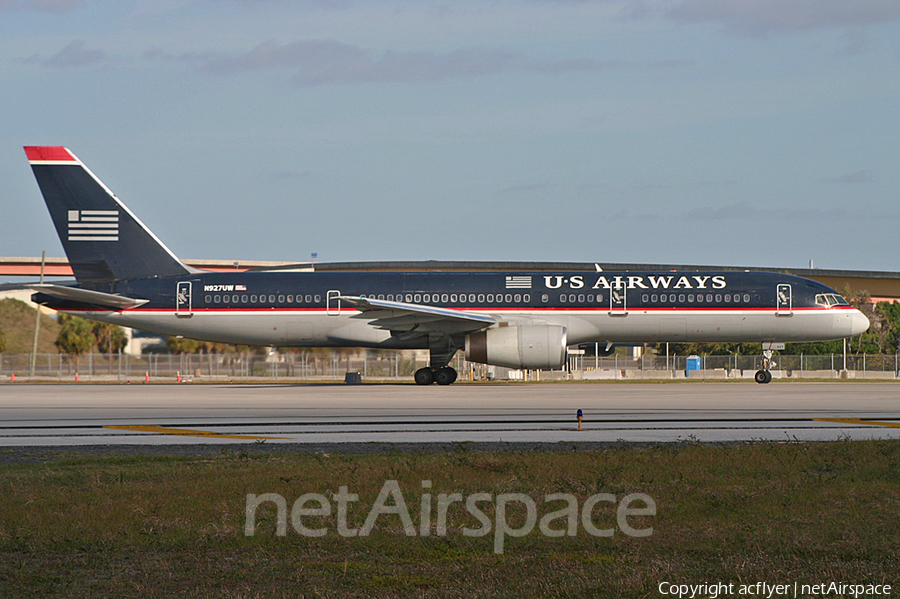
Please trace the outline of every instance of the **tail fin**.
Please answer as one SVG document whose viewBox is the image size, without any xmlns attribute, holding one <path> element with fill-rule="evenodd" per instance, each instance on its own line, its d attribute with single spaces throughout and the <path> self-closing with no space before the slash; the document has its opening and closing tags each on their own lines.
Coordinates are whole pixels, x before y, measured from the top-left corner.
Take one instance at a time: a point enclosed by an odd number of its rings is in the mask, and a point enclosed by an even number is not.
<svg viewBox="0 0 900 599">
<path fill-rule="evenodd" d="M 109 282 L 114 280 L 185 275 L 196 270 L 183 264 L 74 154 L 64 147 L 25 147 L 25 151 L 77 280 L 81 283 Z"/>
</svg>

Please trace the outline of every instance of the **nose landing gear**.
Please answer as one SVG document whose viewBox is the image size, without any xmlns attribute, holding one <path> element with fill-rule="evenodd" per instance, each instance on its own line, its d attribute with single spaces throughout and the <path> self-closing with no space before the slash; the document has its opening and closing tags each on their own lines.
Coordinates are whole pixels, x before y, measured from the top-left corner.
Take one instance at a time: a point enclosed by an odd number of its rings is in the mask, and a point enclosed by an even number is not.
<svg viewBox="0 0 900 599">
<path fill-rule="evenodd" d="M 771 360 L 773 354 L 773 350 L 764 350 L 763 353 L 764 357 L 762 369 L 756 372 L 754 378 L 757 383 L 764 384 L 771 382 L 772 378 L 772 374 L 770 370 L 771 367 L 777 364 Z"/>
</svg>

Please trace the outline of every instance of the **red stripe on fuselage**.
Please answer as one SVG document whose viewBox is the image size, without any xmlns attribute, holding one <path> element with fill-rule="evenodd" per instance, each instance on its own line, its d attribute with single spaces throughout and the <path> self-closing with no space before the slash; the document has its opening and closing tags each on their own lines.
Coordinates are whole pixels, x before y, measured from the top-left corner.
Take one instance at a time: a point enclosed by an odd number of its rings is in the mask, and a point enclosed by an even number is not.
<svg viewBox="0 0 900 599">
<path fill-rule="evenodd" d="M 827 312 L 837 310 L 854 309 L 851 307 L 837 306 L 832 308 L 818 307 L 796 307 L 790 310 L 784 309 L 780 310 L 770 307 L 747 307 L 735 308 L 713 307 L 671 307 L 645 307 L 621 309 L 617 308 L 612 310 L 608 307 L 583 307 L 579 308 L 547 307 L 492 307 L 488 308 L 468 307 L 446 307 L 461 312 L 552 312 L 591 313 L 610 313 L 621 314 L 647 312 L 696 312 L 743 313 L 751 311 L 758 312 L 786 313 L 793 312 Z M 179 310 L 180 312 L 209 313 L 239 313 L 256 312 L 261 313 L 284 312 L 327 313 L 334 315 L 341 313 L 363 313 L 355 308 L 343 307 L 341 309 L 280 307 L 263 308 L 259 307 L 235 307 L 231 308 L 193 308 L 189 310 Z M 175 313 L 175 308 L 133 308 L 124 310 L 107 310 L 109 311 L 133 313 L 140 312 Z M 78 309 L 63 309 L 59 311 L 78 311 L 91 312 L 104 310 Z"/>
</svg>

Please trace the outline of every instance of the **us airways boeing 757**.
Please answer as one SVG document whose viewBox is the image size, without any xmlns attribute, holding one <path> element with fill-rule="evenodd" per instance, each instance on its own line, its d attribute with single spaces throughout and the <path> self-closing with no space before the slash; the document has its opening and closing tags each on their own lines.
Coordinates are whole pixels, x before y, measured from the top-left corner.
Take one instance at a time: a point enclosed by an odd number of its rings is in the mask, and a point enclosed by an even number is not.
<svg viewBox="0 0 900 599">
<path fill-rule="evenodd" d="M 76 285 L 36 284 L 34 300 L 56 310 L 78 314 L 87 318 L 157 333 L 216 342 L 266 346 L 428 349 L 431 363 L 414 374 L 416 384 L 451 384 L 458 377 L 449 362 L 459 350 L 471 361 L 520 369 L 553 369 L 564 365 L 568 346 L 584 343 L 665 342 L 802 342 L 838 339 L 861 334 L 870 326 L 866 317 L 831 289 L 817 282 L 785 274 L 760 272 L 545 272 L 541 271 L 411 272 L 259 272 L 221 273 L 199 270 L 183 263 L 68 149 L 56 146 L 24 148 L 76 278 Z M 757 382 L 768 382 L 772 376 L 764 369 L 757 373 Z"/>
</svg>

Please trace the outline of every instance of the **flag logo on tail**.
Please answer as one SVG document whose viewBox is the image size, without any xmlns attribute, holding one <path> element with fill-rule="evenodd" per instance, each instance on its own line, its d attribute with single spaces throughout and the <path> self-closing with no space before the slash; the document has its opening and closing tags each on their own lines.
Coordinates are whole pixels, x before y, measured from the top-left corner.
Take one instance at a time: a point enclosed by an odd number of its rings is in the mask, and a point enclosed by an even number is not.
<svg viewBox="0 0 900 599">
<path fill-rule="evenodd" d="M 532 276 L 506 276 L 506 289 L 532 289 Z"/>
<path fill-rule="evenodd" d="M 119 225 L 119 210 L 68 210 L 68 241 L 87 241 L 114 242 L 118 241 Z"/>
</svg>

